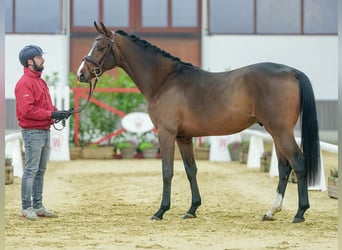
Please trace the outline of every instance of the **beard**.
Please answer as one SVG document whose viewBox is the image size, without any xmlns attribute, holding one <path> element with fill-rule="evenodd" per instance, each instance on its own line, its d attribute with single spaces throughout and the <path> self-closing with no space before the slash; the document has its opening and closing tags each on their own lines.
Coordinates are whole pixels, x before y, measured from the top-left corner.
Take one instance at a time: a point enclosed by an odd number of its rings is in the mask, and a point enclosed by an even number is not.
<svg viewBox="0 0 342 250">
<path fill-rule="evenodd" d="M 34 71 L 41 72 L 44 70 L 44 66 L 42 65 L 38 66 L 34 61 L 34 63 L 33 67 Z"/>
</svg>

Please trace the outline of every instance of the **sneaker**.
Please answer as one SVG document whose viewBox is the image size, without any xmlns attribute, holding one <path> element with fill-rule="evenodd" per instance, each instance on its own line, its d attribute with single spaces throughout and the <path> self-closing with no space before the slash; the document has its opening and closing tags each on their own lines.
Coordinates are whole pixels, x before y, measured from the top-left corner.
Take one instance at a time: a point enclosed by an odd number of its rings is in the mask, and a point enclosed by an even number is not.
<svg viewBox="0 0 342 250">
<path fill-rule="evenodd" d="M 38 209 L 34 209 L 35 212 L 37 216 L 42 217 L 56 218 L 59 216 L 57 215 L 52 212 L 48 211 L 45 207 L 42 207 Z"/>
<path fill-rule="evenodd" d="M 21 217 L 25 218 L 29 220 L 36 221 L 34 220 L 38 220 L 38 216 L 37 215 L 32 207 L 30 207 L 26 209 L 23 209 L 21 213 Z"/>
</svg>

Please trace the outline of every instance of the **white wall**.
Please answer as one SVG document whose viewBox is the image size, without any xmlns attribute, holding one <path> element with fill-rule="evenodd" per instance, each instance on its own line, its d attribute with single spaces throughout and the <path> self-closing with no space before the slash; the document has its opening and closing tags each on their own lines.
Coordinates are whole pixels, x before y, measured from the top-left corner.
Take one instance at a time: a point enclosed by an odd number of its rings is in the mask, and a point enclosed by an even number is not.
<svg viewBox="0 0 342 250">
<path fill-rule="evenodd" d="M 316 100 L 338 100 L 338 36 L 288 35 L 208 35 L 207 28 L 207 19 L 206 5 L 207 1 L 203 0 L 202 25 L 202 68 L 209 71 L 222 71 L 234 69 L 251 64 L 268 61 L 284 64 L 297 68 L 307 74 L 313 84 Z"/>
<path fill-rule="evenodd" d="M 44 54 L 45 62 L 45 68 L 42 75 L 52 75 L 53 72 L 58 72 L 58 76 L 60 80 L 58 85 L 68 86 L 69 62 L 69 39 L 67 35 L 16 35 L 6 34 L 5 39 L 5 99 L 14 99 L 14 91 L 15 85 L 23 73 L 23 67 L 19 61 L 19 51 L 26 45 L 34 44 L 40 46 L 46 54 Z"/>
</svg>

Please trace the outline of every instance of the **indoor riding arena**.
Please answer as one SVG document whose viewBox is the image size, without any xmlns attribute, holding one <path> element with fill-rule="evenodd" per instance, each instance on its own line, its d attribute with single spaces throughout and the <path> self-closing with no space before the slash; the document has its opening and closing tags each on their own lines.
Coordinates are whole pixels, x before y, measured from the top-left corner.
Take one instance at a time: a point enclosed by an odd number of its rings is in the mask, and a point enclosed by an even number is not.
<svg viewBox="0 0 342 250">
<path fill-rule="evenodd" d="M 4 47 L 2 55 L 5 67 L 3 86 L 5 137 L 5 236 L 5 250 L 241 250 L 337 250 L 342 244 L 338 239 L 339 201 L 337 197 L 339 109 L 339 62 L 342 25 L 338 15 L 342 8 L 338 0 L 257 0 L 235 1 L 209 0 L 95 0 L 36 0 L 32 1 L 4 0 Z M 48 104 L 47 110 L 38 111 L 32 101 L 37 96 L 25 93 L 18 97 L 26 100 L 29 113 L 19 107 L 16 84 L 22 76 L 24 64 L 35 73 L 29 72 L 45 81 L 53 104 L 62 118 L 51 120 L 50 141 L 51 152 L 44 181 L 43 205 L 50 211 L 57 214 L 58 218 L 38 218 L 29 210 L 22 211 L 21 184 L 24 168 L 22 128 L 18 125 L 17 111 L 33 126 L 24 128 L 38 130 L 37 120 L 42 119 L 47 130 L 52 109 Z M 233 160 L 231 150 L 237 142 L 241 148 L 248 137 L 248 161 Z M 21 50 L 28 45 L 39 46 L 39 69 L 32 54 L 21 63 L 18 59 Z M 229 159 L 199 159 L 195 150 L 202 147 L 217 158 L 222 147 Z M 215 139 L 242 133 L 240 140 L 220 140 Z M 175 148 L 183 155 L 184 162 L 177 156 L 172 166 Z M 125 159 L 125 150 L 133 152 L 132 159 Z M 145 149 L 153 149 L 152 158 L 145 155 Z M 94 159 L 101 153 L 106 153 L 106 159 Z M 82 157 L 71 157 L 74 151 L 82 153 Z M 312 180 L 316 181 L 313 188 L 306 188 Z M 290 176 L 291 166 L 297 175 Z M 197 167 L 195 172 L 194 155 Z"/>
<path fill-rule="evenodd" d="M 337 249 L 338 200 L 329 197 L 327 191 L 309 191 L 310 207 L 305 215 L 305 222 L 293 224 L 292 220 L 297 210 L 298 199 L 296 183 L 289 182 L 286 192 L 282 211 L 275 215 L 275 221 L 262 221 L 262 217 L 272 204 L 276 194 L 277 178 L 257 169 L 252 169 L 238 162 L 212 162 L 204 160 L 198 161 L 198 181 L 203 203 L 199 208 L 195 219 L 181 219 L 191 204 L 190 188 L 181 160 L 175 160 L 175 172 L 172 183 L 171 208 L 164 216 L 163 220 L 155 221 L 149 219 L 160 206 L 162 190 L 161 159 L 114 160 L 74 160 L 66 162 L 49 162 L 45 182 L 45 205 L 60 216 L 55 219 L 42 218 L 33 222 L 20 218 L 20 178 L 15 177 L 12 185 L 6 185 L 5 238 L 6 249 L 69 249 L 73 250 L 102 249 L 253 249 Z M 337 154 L 323 152 L 325 175 L 327 179 L 331 169 L 335 169 L 337 165 Z"/>
</svg>

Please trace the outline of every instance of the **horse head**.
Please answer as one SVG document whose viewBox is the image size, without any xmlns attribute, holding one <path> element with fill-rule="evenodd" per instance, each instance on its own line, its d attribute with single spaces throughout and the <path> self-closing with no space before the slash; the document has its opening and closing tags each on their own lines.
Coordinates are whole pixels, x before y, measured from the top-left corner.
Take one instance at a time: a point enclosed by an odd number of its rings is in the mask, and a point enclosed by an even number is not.
<svg viewBox="0 0 342 250">
<path fill-rule="evenodd" d="M 114 32 L 107 29 L 101 21 L 101 27 L 98 26 L 96 22 L 94 22 L 94 25 L 99 34 L 96 38 L 87 56 L 84 57 L 80 66 L 77 72 L 78 79 L 82 82 L 91 82 L 92 78 L 97 78 L 103 74 L 106 71 L 115 67 L 116 63 L 115 58 L 113 45 L 114 43 Z"/>
</svg>

